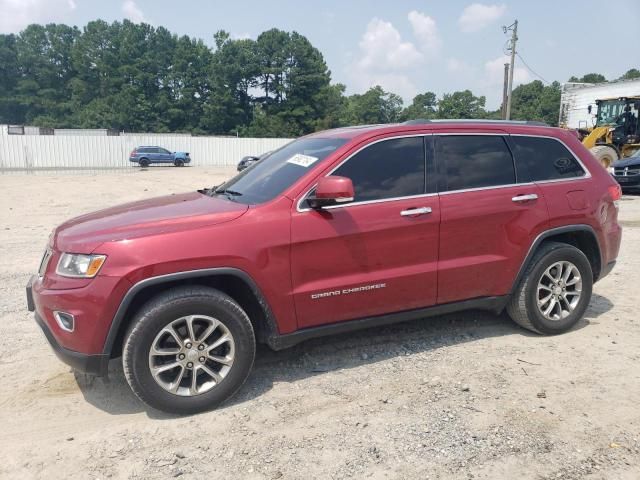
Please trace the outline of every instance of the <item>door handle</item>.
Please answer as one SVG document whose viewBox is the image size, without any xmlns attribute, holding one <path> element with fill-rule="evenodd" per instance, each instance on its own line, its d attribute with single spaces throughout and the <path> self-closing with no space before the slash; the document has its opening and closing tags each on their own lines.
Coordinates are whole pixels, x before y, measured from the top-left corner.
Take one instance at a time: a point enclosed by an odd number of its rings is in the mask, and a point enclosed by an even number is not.
<svg viewBox="0 0 640 480">
<path fill-rule="evenodd" d="M 538 199 L 538 195 L 536 194 L 524 194 L 526 195 L 522 195 L 514 196 L 512 199 L 513 202 L 525 202 L 534 200 Z"/>
<path fill-rule="evenodd" d="M 402 216 L 416 216 L 421 215 L 428 214 L 432 212 L 432 209 L 429 207 L 421 207 L 419 208 L 413 208 L 401 211 L 400 214 Z"/>
</svg>

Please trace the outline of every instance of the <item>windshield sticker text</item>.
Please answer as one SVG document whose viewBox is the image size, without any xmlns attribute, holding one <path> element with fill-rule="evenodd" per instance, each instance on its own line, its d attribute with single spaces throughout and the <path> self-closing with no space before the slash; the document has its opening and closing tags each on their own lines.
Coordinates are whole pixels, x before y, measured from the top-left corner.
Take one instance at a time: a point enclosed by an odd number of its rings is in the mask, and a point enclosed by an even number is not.
<svg viewBox="0 0 640 480">
<path fill-rule="evenodd" d="M 287 160 L 287 163 L 289 163 L 301 166 L 307 168 L 319 159 L 316 157 L 310 156 L 297 153 Z"/>
</svg>

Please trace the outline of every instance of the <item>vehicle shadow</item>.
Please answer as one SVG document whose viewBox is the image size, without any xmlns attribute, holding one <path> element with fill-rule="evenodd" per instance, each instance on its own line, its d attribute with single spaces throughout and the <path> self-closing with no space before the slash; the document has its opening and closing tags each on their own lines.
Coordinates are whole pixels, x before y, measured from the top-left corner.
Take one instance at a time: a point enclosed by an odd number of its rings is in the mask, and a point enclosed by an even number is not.
<svg viewBox="0 0 640 480">
<path fill-rule="evenodd" d="M 254 368 L 246 383 L 235 396 L 222 406 L 218 410 L 257 398 L 270 390 L 275 383 L 294 382 L 305 378 L 358 367 L 396 357 L 431 351 L 441 348 L 487 338 L 508 335 L 520 335 L 533 342 L 543 338 L 514 324 L 505 312 L 498 316 L 491 313 L 476 310 L 456 313 L 310 340 L 285 350 L 276 352 L 263 345 L 258 346 Z M 114 359 L 110 365 L 108 379 L 89 377 L 76 373 L 76 381 L 86 401 L 105 412 L 115 415 L 145 412 L 150 418 L 162 420 L 177 417 L 148 407 L 135 397 L 125 380 L 120 359 Z M 585 315 L 572 331 L 580 330 L 611 309 L 614 305 L 605 297 L 595 294 Z"/>
</svg>

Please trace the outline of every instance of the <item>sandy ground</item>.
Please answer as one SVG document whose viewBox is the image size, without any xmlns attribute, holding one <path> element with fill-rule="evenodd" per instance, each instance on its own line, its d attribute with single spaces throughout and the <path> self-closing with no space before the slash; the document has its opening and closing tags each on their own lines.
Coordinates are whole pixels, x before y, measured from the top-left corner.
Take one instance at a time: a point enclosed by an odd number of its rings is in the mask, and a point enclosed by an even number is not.
<svg viewBox="0 0 640 480">
<path fill-rule="evenodd" d="M 308 342 L 279 353 L 260 348 L 252 375 L 236 397 L 219 410 L 191 417 L 176 418 L 145 408 L 129 391 L 118 360 L 111 363 L 109 382 L 77 376 L 57 360 L 25 307 L 24 284 L 36 269 L 50 230 L 63 219 L 117 203 L 216 184 L 233 170 L 156 168 L 96 174 L 0 175 L 0 476 L 4 478 L 201 478 L 216 475 L 222 478 L 418 478 L 493 479 L 497 478 L 640 479 L 640 330 L 638 285 L 640 277 L 640 197 L 625 196 L 621 204 L 621 220 L 626 229 L 618 265 L 611 275 L 596 285 L 587 317 L 572 332 L 556 337 L 539 337 L 517 327 L 505 316 L 470 312 Z"/>
</svg>

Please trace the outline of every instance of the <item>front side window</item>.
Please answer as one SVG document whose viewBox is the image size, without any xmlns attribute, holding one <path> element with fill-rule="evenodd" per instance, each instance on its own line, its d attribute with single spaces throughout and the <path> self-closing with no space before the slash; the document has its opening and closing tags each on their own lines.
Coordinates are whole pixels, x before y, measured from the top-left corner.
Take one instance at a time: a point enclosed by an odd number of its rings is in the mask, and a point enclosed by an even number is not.
<svg viewBox="0 0 640 480">
<path fill-rule="evenodd" d="M 266 156 L 262 156 L 259 162 L 257 162 L 214 190 L 214 194 L 223 195 L 236 202 L 248 204 L 257 204 L 266 202 L 274 198 L 302 177 L 313 166 L 323 160 L 341 146 L 349 140 L 342 138 L 301 138 L 290 143 Z"/>
<path fill-rule="evenodd" d="M 449 191 L 515 184 L 515 173 L 512 156 L 502 136 L 496 135 L 446 135 L 437 137 L 436 144 L 436 157 L 440 167 L 440 171 L 444 172 L 444 184 L 440 190 Z"/>
<path fill-rule="evenodd" d="M 563 144 L 553 138 L 518 136 L 512 136 L 510 139 L 513 146 L 519 181 L 545 181 L 585 176 L 585 172 L 573 155 Z"/>
<path fill-rule="evenodd" d="M 425 193 L 425 159 L 423 138 L 419 136 L 386 140 L 375 143 L 360 151 L 333 172 L 332 175 L 348 177 L 352 180 L 355 193 L 354 202 L 368 201 L 417 195 Z"/>
</svg>

